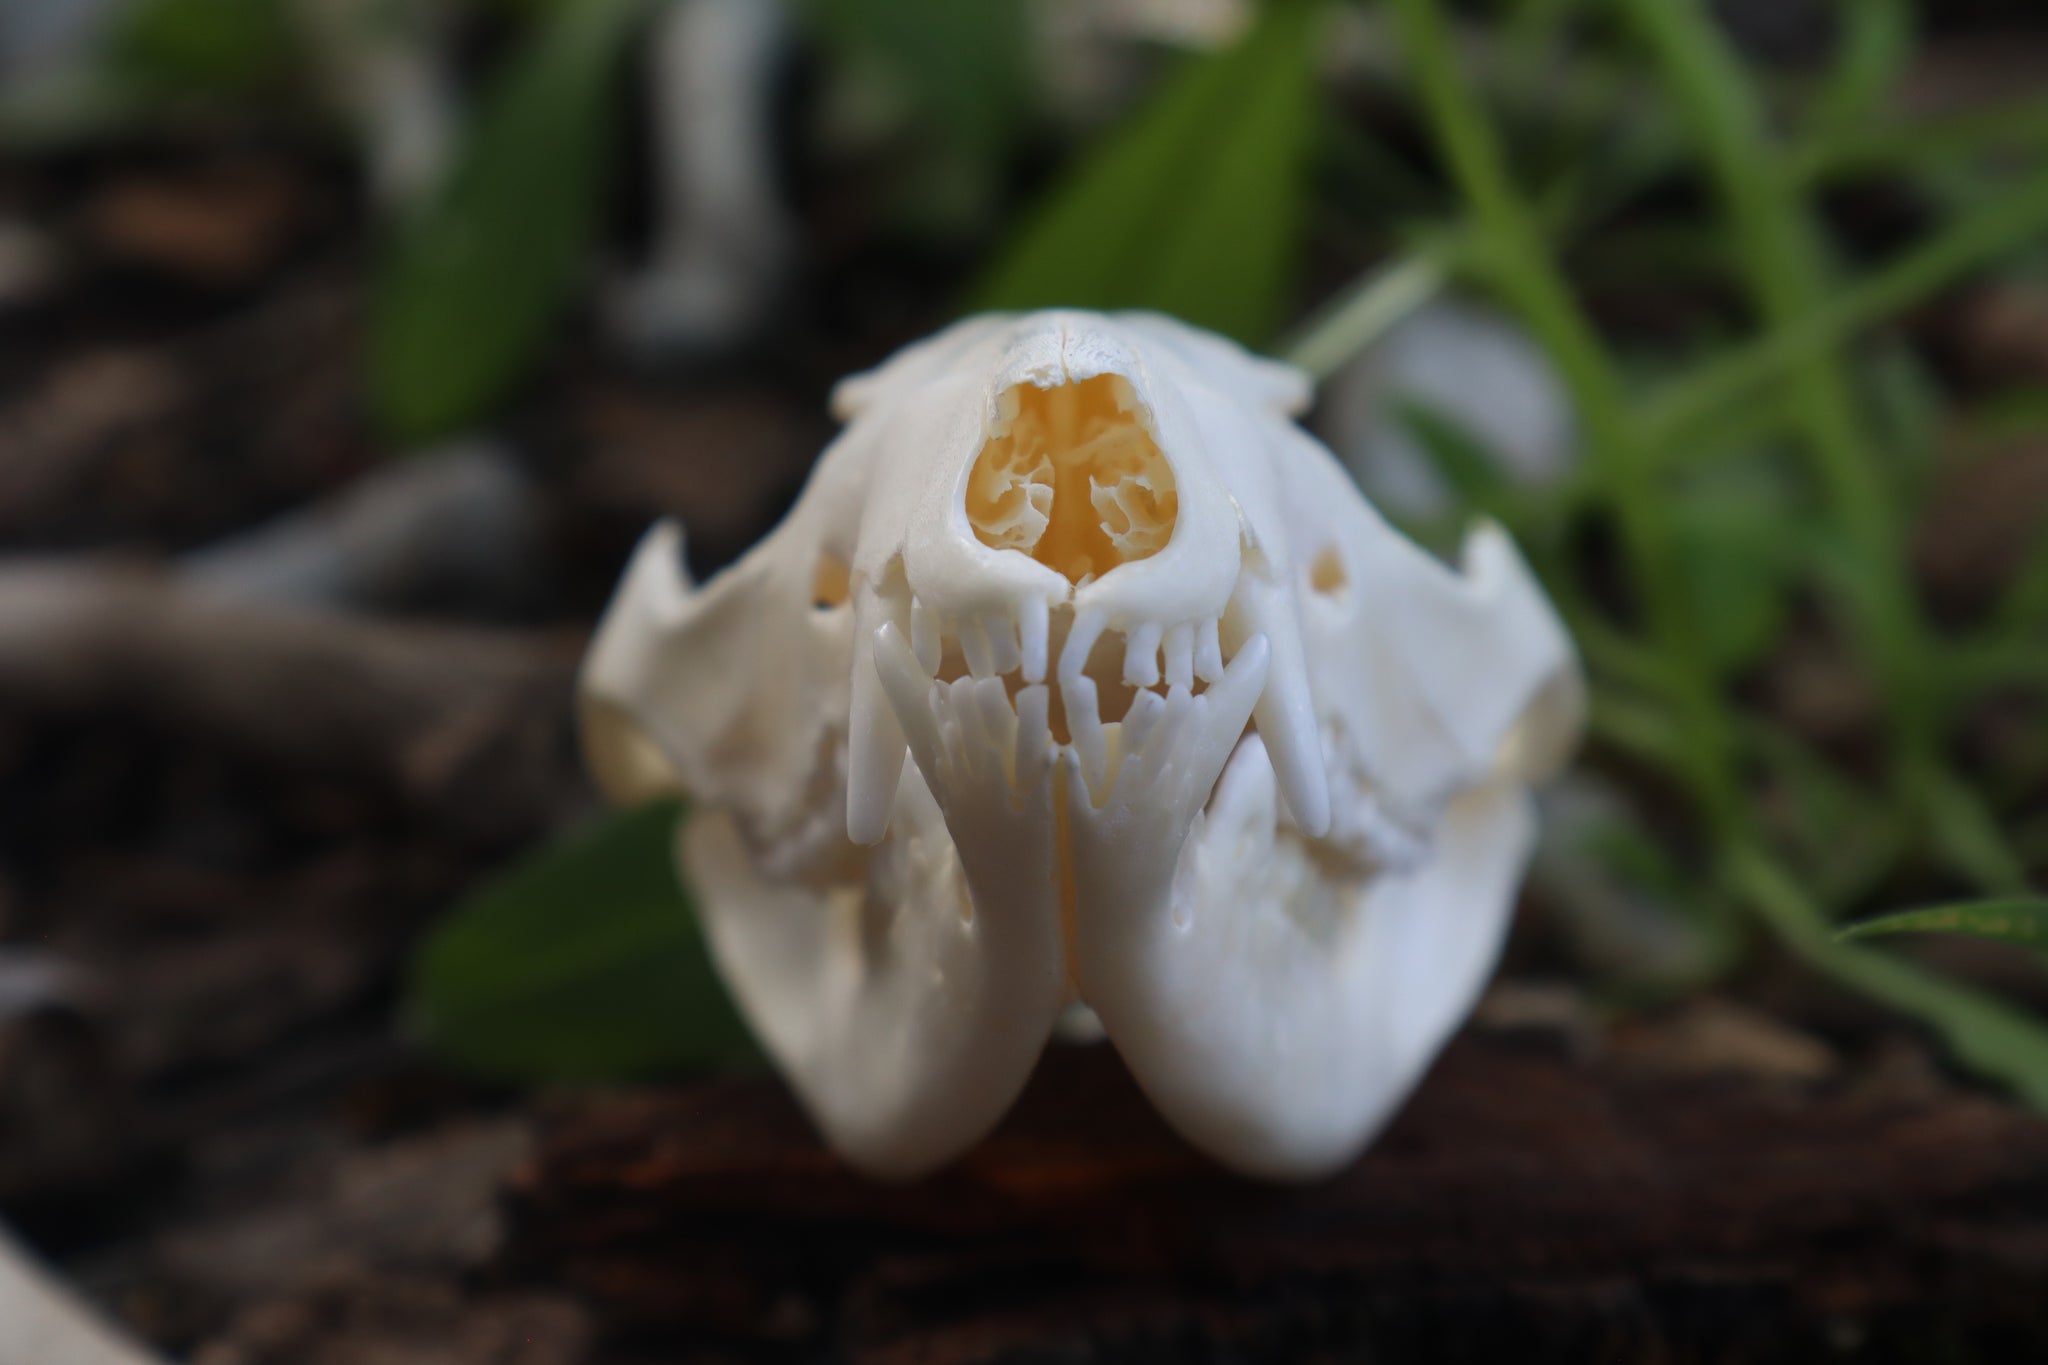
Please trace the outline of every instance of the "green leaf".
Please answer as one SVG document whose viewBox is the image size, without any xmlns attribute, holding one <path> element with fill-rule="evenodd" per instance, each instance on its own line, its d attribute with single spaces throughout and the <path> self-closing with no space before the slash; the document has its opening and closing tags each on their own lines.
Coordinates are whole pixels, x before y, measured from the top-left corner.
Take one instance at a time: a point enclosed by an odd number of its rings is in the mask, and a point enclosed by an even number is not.
<svg viewBox="0 0 2048 1365">
<path fill-rule="evenodd" d="M 688 1068 L 752 1063 L 759 1054 L 720 981 L 675 871 L 673 844 L 680 807 L 670 800 L 616 814 L 536 854 L 476 892 L 433 933 L 415 957 L 408 982 L 407 1023 L 425 1045 L 462 1069 L 502 1080 L 624 1078 Z"/>
<path fill-rule="evenodd" d="M 491 82 L 443 190 L 402 232 L 376 283 L 369 324 L 369 387 L 376 415 L 397 436 L 417 440 L 448 432 L 482 417 L 530 365 L 578 280 L 610 181 L 619 62 L 642 0 L 579 0 L 548 11 Z"/>
<path fill-rule="evenodd" d="M 1837 937 L 1845 940 L 1862 939 L 1909 933 L 1953 933 L 2036 946 L 2048 946 L 2048 897 L 2010 897 L 1935 906 L 1894 913 L 1854 924 L 1842 930 Z"/>
<path fill-rule="evenodd" d="M 118 72 L 159 93 L 242 94 L 281 74 L 293 54 L 289 11 L 283 0 L 141 0 L 123 15 L 110 36 L 111 58 Z"/>
<path fill-rule="evenodd" d="M 1308 0 L 1272 0 L 1248 35 L 1227 52 L 1193 60 L 1126 125 L 1086 156 L 1007 245 L 972 296 L 974 308 L 1000 310 L 1055 306 L 1156 309 L 1255 345 L 1269 340 L 1287 300 L 1304 214 L 1315 88 L 1310 39 L 1321 7 Z"/>
</svg>

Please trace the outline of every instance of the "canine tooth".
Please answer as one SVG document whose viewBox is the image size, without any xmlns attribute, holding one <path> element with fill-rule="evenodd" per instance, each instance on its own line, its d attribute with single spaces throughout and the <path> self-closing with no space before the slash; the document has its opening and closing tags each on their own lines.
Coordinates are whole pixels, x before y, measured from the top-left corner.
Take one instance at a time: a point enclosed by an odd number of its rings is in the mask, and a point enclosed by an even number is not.
<svg viewBox="0 0 2048 1365">
<path fill-rule="evenodd" d="M 856 634 L 850 703 L 847 805 L 847 836 L 857 844 L 874 845 L 886 835 L 906 753 L 905 734 L 884 692 L 875 657 L 875 635 Z"/>
<path fill-rule="evenodd" d="M 1195 675 L 1205 682 L 1213 684 L 1220 680 L 1225 670 L 1220 643 L 1219 620 L 1212 619 L 1200 622 L 1195 631 L 1193 667 Z"/>
<path fill-rule="evenodd" d="M 1162 645 L 1164 660 L 1163 676 L 1169 687 L 1192 688 L 1194 679 L 1194 627 L 1192 623 L 1179 623 L 1165 632 Z"/>
<path fill-rule="evenodd" d="M 1266 635 L 1253 635 L 1238 651 L 1221 679 L 1195 700 L 1195 735 L 1182 737 L 1190 757 L 1181 779 L 1197 794 L 1207 794 L 1219 778 L 1242 736 L 1268 681 L 1272 653 Z"/>
<path fill-rule="evenodd" d="M 996 672 L 993 651 L 987 634 L 979 620 L 971 618 L 960 621 L 959 634 L 960 643 L 970 674 L 977 679 L 990 677 Z"/>
<path fill-rule="evenodd" d="M 1148 688 L 1157 684 L 1160 676 L 1159 657 L 1162 628 L 1157 622 L 1145 622 L 1129 635 L 1126 645 L 1123 673 L 1125 681 L 1135 686 Z"/>
<path fill-rule="evenodd" d="M 1271 655 L 1266 684 L 1253 712 L 1274 767 L 1279 788 L 1295 824 L 1310 838 L 1324 837 L 1330 826 L 1330 803 L 1320 737 L 1298 624 L 1282 589 L 1266 582 L 1241 582 L 1229 613 L 1233 635 L 1246 641 L 1254 634 L 1266 635 Z"/>
<path fill-rule="evenodd" d="M 1017 624 L 1000 615 L 991 615 L 983 619 L 983 628 L 992 652 L 994 673 L 1003 674 L 1019 669 L 1021 660 Z"/>
<path fill-rule="evenodd" d="M 942 633 L 936 611 L 926 606 L 921 600 L 913 598 L 910 616 L 910 647 L 925 673 L 936 676 L 941 664 L 943 651 Z"/>
<path fill-rule="evenodd" d="M 874 635 L 874 662 L 886 697 L 903 732 L 910 753 L 929 785 L 938 786 L 943 747 L 938 719 L 941 688 L 924 669 L 900 631 L 891 623 L 885 623 Z"/>
<path fill-rule="evenodd" d="M 1018 622 L 1022 676 L 1027 683 L 1043 683 L 1048 662 L 1049 608 L 1045 598 L 1034 596 L 1024 600 Z"/>
</svg>

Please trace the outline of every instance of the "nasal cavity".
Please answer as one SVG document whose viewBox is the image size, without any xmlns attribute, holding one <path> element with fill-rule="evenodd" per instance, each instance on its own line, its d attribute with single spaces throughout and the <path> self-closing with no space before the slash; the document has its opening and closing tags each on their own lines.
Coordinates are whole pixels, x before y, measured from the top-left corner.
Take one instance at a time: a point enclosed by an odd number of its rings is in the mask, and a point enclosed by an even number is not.
<svg viewBox="0 0 2048 1365">
<path fill-rule="evenodd" d="M 977 536 L 986 546 L 1023 552 L 1081 586 L 1115 568 L 1154 555 L 1169 541 L 1177 518 L 1178 497 L 1172 470 L 1144 425 L 1131 386 L 1119 376 L 1105 375 L 1046 389 L 1021 384 L 1003 394 L 997 426 L 978 457 L 967 486 L 966 511 Z"/>
</svg>

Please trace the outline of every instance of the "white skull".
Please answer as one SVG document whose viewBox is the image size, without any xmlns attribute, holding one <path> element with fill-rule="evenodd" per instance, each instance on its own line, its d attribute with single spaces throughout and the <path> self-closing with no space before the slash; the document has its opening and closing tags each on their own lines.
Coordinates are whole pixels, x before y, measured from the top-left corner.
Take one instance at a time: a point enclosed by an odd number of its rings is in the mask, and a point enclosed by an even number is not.
<svg viewBox="0 0 2048 1365">
<path fill-rule="evenodd" d="M 594 771 L 616 798 L 679 787 L 694 801 L 678 851 L 723 974 L 813 1116 L 846 1158 L 879 1175 L 913 1175 L 955 1156 L 994 1125 L 1023 1085 L 1063 1006 L 1090 1005 L 1141 1085 L 1186 1138 L 1239 1169 L 1274 1177 L 1313 1177 L 1352 1158 L 1409 1088 L 1472 1002 L 1495 958 L 1532 837 L 1526 785 L 1555 769 L 1576 739 L 1583 694 L 1569 639 L 1507 538 L 1489 525 L 1471 535 L 1457 573 L 1400 537 L 1365 502 L 1332 456 L 1291 421 L 1309 396 L 1302 374 L 1163 316 L 1048 312 L 968 319 L 838 387 L 834 409 L 847 423 L 786 520 L 742 560 L 698 589 L 686 580 L 677 528 L 658 526 L 637 551 L 584 666 L 585 733 Z"/>
</svg>

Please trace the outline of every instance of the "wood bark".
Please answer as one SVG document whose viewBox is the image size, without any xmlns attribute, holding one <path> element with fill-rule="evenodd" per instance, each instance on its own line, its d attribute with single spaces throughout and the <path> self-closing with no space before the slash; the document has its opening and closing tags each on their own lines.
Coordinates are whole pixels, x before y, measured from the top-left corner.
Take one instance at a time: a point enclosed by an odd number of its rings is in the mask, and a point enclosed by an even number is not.
<svg viewBox="0 0 2048 1365">
<path fill-rule="evenodd" d="M 1987 1098 L 1942 1092 L 1909 1098 L 1772 1082 L 1649 1074 L 1616 1061 L 1586 1064 L 1504 1040 L 1456 1043 L 1407 1109 L 1353 1169 L 1319 1186 L 1275 1189 L 1227 1176 L 1165 1130 L 1108 1049 L 1054 1049 L 1003 1128 L 954 1169 L 907 1187 L 866 1182 L 831 1158 L 780 1086 L 763 1077 L 585 1100 L 558 1117 L 515 1187 L 504 1273 L 574 1289 L 623 1335 L 674 1350 L 809 1351 L 860 1361 L 1335 1359 L 1517 1362 L 2048 1359 L 2048 1123 Z"/>
</svg>

